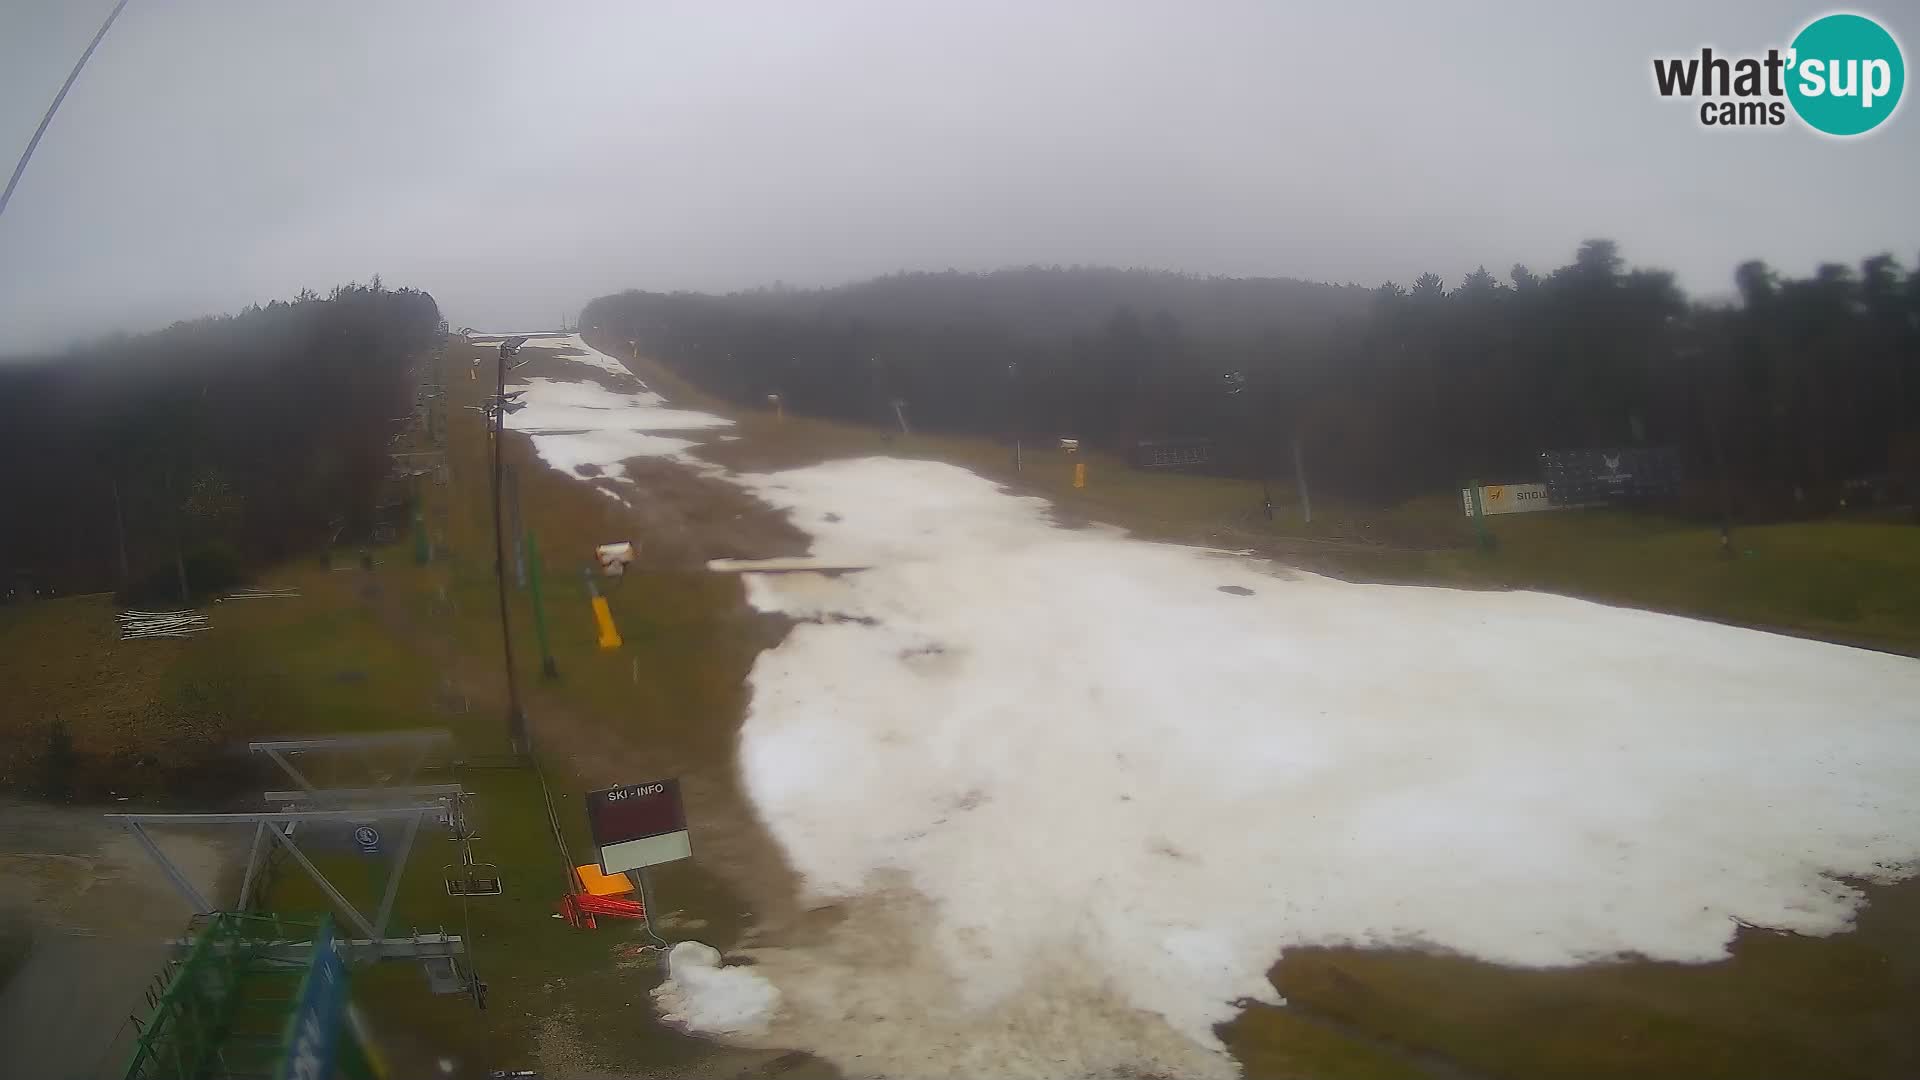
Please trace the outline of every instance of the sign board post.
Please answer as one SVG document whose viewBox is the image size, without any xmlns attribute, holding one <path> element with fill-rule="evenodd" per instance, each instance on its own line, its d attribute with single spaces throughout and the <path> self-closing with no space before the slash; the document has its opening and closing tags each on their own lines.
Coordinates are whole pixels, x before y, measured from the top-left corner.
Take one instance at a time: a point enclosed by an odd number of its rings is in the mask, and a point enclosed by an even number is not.
<svg viewBox="0 0 1920 1080">
<path fill-rule="evenodd" d="M 690 839 L 677 779 L 665 779 L 589 792 L 585 798 L 590 828 L 603 874 L 614 874 L 691 857 Z"/>
<path fill-rule="evenodd" d="M 1469 482 L 1469 513 L 1473 519 L 1478 547 L 1483 551 L 1491 551 L 1494 545 L 1493 538 L 1485 523 L 1486 512 L 1482 497 L 1482 487 L 1477 478 Z"/>
</svg>

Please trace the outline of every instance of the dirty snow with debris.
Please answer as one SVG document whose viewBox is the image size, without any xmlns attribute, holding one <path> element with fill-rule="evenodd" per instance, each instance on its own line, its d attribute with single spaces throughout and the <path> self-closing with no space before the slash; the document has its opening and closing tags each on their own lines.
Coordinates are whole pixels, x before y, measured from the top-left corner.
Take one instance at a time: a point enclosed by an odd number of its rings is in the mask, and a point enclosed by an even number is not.
<svg viewBox="0 0 1920 1080">
<path fill-rule="evenodd" d="M 753 604 L 801 620 L 755 667 L 740 753 L 747 790 L 815 901 L 840 905 L 845 916 L 820 942 L 749 951 L 752 967 L 677 971 L 658 999 L 686 1023 L 747 1042 L 812 1049 L 853 1075 L 1090 1077 L 1114 1070 L 1187 1076 L 1233 1075 L 1213 1028 L 1245 1002 L 1278 1000 L 1264 973 L 1288 947 L 1339 944 L 1437 947 L 1504 964 L 1550 967 L 1630 954 L 1691 963 L 1722 958 L 1741 922 L 1819 935 L 1847 929 L 1862 894 L 1838 878 L 1887 880 L 1913 873 L 1920 844 L 1920 661 L 1544 594 L 1348 584 L 1227 555 L 1054 526 L 1047 506 L 944 463 L 871 458 L 736 479 L 814 536 L 813 557 L 863 573 L 746 575 Z"/>
</svg>

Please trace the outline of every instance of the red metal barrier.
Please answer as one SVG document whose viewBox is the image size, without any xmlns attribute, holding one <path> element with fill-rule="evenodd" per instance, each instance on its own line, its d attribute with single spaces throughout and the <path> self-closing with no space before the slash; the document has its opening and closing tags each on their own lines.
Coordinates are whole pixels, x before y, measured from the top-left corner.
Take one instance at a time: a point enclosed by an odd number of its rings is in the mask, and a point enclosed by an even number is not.
<svg viewBox="0 0 1920 1080">
<path fill-rule="evenodd" d="M 576 892 L 563 897 L 556 907 L 571 926 L 597 930 L 595 916 L 634 919 L 644 919 L 646 915 L 644 907 L 639 901 L 619 897 L 599 896 L 584 892 Z"/>
</svg>

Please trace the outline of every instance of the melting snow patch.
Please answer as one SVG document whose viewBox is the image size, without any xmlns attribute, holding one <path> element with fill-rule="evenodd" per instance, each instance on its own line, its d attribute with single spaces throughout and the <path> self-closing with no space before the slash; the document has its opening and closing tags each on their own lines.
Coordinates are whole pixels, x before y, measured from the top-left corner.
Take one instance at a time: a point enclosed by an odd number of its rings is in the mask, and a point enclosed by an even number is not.
<svg viewBox="0 0 1920 1080">
<path fill-rule="evenodd" d="M 623 460 L 636 457 L 669 457 L 687 461 L 682 452 L 696 445 L 696 441 L 651 433 L 659 431 L 691 431 L 726 426 L 730 421 L 704 413 L 663 407 L 663 399 L 649 392 L 618 393 L 591 383 L 571 383 L 536 377 L 525 381 L 524 407 L 508 416 L 508 429 L 529 434 L 537 455 L 550 466 L 572 475 L 581 475 L 583 469 L 599 469 L 596 475 L 624 478 Z"/>
<path fill-rule="evenodd" d="M 1088 1076 L 1118 1069 L 1187 1076 L 1233 1074 L 1213 1031 L 1244 1000 L 1277 1001 L 1264 973 L 1285 948 L 1320 944 L 1423 945 L 1517 966 L 1555 966 L 1629 954 L 1682 963 L 1720 959 L 1741 922 L 1817 935 L 1846 930 L 1862 896 L 1838 877 L 1884 880 L 1912 873 L 1920 844 L 1920 664 L 1913 660 L 1536 593 L 1358 585 L 1302 574 L 1279 579 L 1258 563 L 1048 523 L 1045 504 L 940 463 L 868 458 L 737 480 L 812 530 L 815 560 L 870 569 L 856 575 L 748 574 L 751 602 L 805 620 L 755 665 L 740 762 L 749 794 L 814 898 L 839 902 L 847 915 L 822 942 L 755 951 L 752 972 L 677 963 L 660 1001 L 692 1027 L 740 1035 L 765 1018 L 764 1044 L 811 1048 L 852 1073 L 903 1076 Z"/>
<path fill-rule="evenodd" d="M 518 336 L 526 339 L 524 347 L 540 349 L 563 350 L 561 358 L 595 367 L 611 373 L 633 378 L 632 373 L 617 360 L 593 348 L 585 342 L 581 335 L 550 332 L 535 332 L 522 334 L 496 334 L 476 335 L 466 340 L 469 345 L 484 347 L 498 345 L 508 338 Z"/>
<path fill-rule="evenodd" d="M 589 382 L 570 382 L 534 377 L 509 389 L 527 389 L 523 407 L 509 415 L 509 428 L 522 430 L 559 429 L 611 426 L 625 426 L 650 429 L 697 429 L 727 426 L 729 422 L 707 414 L 663 408 L 664 399 L 650 392 L 617 392 Z"/>
<path fill-rule="evenodd" d="M 548 466 L 578 475 L 624 477 L 625 471 L 621 462 L 629 458 L 646 456 L 659 457 L 672 456 L 697 444 L 687 440 L 632 431 L 605 430 L 552 434 L 536 434 L 531 436 L 536 453 Z M 598 473 L 582 474 L 581 470 L 588 467 L 597 468 Z"/>
<path fill-rule="evenodd" d="M 571 350 L 562 354 L 563 359 L 589 365 L 611 373 L 631 377 L 631 372 L 619 361 L 590 347 L 579 334 L 565 335 L 559 339 L 529 343 L 544 347 Z"/>
<path fill-rule="evenodd" d="M 528 344 L 539 346 L 547 339 L 561 338 L 567 336 L 557 332 L 534 331 L 530 332 L 477 333 L 466 338 L 466 343 L 473 346 L 489 346 L 498 345 L 508 338 L 519 337 L 526 339 Z"/>
<path fill-rule="evenodd" d="M 509 386 L 509 395 L 522 395 L 522 406 L 510 414 L 510 427 L 519 429 L 534 428 L 578 427 L 588 423 L 605 422 L 614 415 L 660 405 L 661 399 L 649 394 L 615 392 L 590 382 L 564 381 L 535 376 Z"/>
</svg>

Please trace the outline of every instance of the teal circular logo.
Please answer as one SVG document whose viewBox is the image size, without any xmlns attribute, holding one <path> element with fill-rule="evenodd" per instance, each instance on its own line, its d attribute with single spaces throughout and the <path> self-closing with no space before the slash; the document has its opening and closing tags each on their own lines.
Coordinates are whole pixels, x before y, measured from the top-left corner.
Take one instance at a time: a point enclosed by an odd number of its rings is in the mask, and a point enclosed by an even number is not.
<svg viewBox="0 0 1920 1080">
<path fill-rule="evenodd" d="M 1904 88 L 1904 59 L 1894 36 L 1873 20 L 1856 14 L 1844 13 L 1824 16 L 1806 25 L 1792 41 L 1786 93 L 1798 117 L 1817 130 L 1833 136 L 1853 136 L 1871 131 L 1895 112 Z"/>
</svg>

